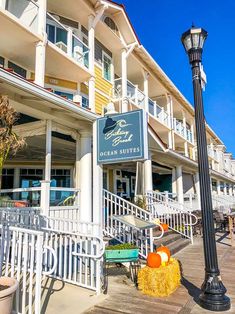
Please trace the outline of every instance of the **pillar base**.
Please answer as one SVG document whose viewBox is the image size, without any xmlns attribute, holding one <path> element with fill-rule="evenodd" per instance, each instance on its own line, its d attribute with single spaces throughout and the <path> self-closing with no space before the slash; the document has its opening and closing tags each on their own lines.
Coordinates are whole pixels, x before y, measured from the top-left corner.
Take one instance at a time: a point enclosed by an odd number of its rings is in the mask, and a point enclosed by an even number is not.
<svg viewBox="0 0 235 314">
<path fill-rule="evenodd" d="M 205 280 L 202 286 L 202 292 L 199 297 L 199 305 L 203 308 L 212 311 L 225 311 L 229 310 L 231 306 L 230 299 L 225 295 L 226 291 L 226 289 L 223 284 L 220 278 L 220 276 L 213 274 L 211 274 L 207 273 L 206 276 Z"/>
</svg>

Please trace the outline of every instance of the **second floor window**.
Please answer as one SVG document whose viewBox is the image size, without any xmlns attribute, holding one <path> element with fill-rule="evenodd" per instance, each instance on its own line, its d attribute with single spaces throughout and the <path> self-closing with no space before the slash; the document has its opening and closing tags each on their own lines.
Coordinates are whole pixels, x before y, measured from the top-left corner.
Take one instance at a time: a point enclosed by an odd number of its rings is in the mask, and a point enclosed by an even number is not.
<svg viewBox="0 0 235 314">
<path fill-rule="evenodd" d="M 112 59 L 107 54 L 103 52 L 102 59 L 103 76 L 104 78 L 110 82 L 111 82 L 112 78 Z"/>
<path fill-rule="evenodd" d="M 61 44 L 65 46 L 63 47 L 67 47 L 67 34 L 66 30 L 65 30 L 54 25 L 48 24 L 47 25 L 47 30 L 48 40 L 53 43 L 59 45 L 57 44 Z"/>
</svg>

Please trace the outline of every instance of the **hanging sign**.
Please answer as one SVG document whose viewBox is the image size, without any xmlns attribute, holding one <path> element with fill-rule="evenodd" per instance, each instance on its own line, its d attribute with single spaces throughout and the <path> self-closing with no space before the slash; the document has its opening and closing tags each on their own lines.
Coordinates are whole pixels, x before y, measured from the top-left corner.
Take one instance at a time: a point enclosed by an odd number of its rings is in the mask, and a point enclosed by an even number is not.
<svg viewBox="0 0 235 314">
<path fill-rule="evenodd" d="M 144 160 L 147 159 L 147 122 L 146 115 L 142 110 L 133 111 L 119 114 L 113 114 L 109 116 L 97 119 L 97 148 L 98 150 L 97 155 L 98 163 L 102 164 L 107 163 L 113 163 Z"/>
</svg>

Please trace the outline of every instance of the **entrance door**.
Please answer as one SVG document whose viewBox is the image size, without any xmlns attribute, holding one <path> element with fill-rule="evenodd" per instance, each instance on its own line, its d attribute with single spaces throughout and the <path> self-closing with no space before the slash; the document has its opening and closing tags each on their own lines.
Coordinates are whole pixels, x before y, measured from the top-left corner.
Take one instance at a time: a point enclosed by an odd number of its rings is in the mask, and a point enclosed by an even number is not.
<svg viewBox="0 0 235 314">
<path fill-rule="evenodd" d="M 130 182 L 129 178 L 122 178 L 122 190 L 121 197 L 126 198 L 130 198 Z"/>
</svg>

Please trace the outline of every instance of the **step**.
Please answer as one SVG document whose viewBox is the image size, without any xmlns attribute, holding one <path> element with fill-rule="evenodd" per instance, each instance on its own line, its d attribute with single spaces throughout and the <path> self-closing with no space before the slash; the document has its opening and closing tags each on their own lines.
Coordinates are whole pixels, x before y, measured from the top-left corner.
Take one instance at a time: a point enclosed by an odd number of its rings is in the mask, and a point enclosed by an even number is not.
<svg viewBox="0 0 235 314">
<path fill-rule="evenodd" d="M 182 236 L 180 234 L 172 232 L 169 233 L 165 235 L 165 233 L 162 238 L 158 239 L 157 238 L 154 242 L 154 245 L 158 246 L 162 245 L 167 246 L 176 241 L 179 239 L 182 239 Z"/>
<path fill-rule="evenodd" d="M 191 241 L 189 239 L 181 238 L 179 239 L 178 239 L 174 242 L 172 242 L 172 243 L 168 245 L 169 250 L 170 248 L 171 255 L 173 255 L 177 253 L 183 249 L 190 244 L 191 244 Z"/>
</svg>

